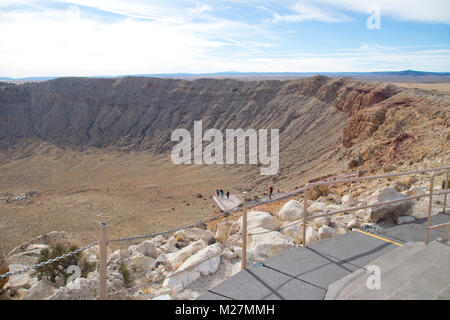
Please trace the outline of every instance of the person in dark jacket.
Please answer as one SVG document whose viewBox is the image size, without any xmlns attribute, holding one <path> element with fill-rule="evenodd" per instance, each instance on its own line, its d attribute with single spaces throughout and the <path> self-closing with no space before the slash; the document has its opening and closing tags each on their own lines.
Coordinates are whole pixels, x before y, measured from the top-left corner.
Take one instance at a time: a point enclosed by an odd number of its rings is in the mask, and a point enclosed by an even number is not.
<svg viewBox="0 0 450 320">
<path fill-rule="evenodd" d="M 272 185 L 269 189 L 269 199 L 273 198 L 272 197 L 273 191 L 273 187 Z"/>
<path fill-rule="evenodd" d="M 222 198 L 224 196 L 224 192 L 221 188 L 220 193 Z"/>
<path fill-rule="evenodd" d="M 227 192 L 226 196 L 227 194 L 227 199 L 229 199 L 230 193 L 228 190 Z"/>
</svg>

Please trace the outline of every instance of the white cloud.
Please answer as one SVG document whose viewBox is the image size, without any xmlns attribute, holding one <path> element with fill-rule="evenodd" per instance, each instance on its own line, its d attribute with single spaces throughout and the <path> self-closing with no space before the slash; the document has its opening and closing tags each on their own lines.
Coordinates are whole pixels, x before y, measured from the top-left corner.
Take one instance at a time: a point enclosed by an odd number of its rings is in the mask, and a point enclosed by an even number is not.
<svg viewBox="0 0 450 320">
<path fill-rule="evenodd" d="M 382 15 L 386 15 L 400 20 L 409 21 L 441 23 L 450 24 L 450 1 L 446 0 L 362 0 L 316 0 L 316 2 L 329 5 L 344 10 L 349 10 L 365 14 L 368 7 L 374 5 L 379 7 Z"/>
<path fill-rule="evenodd" d="M 351 11 L 364 14 L 367 14 L 367 9 L 371 6 L 376 6 L 380 8 L 381 14 L 402 21 L 408 21 L 438 23 L 443 23 L 450 24 L 450 1 L 446 0 L 349 0 L 296 0 L 290 1 L 290 8 L 295 12 L 289 14 L 281 15 L 273 11 L 273 22 L 297 22 L 313 20 L 330 23 L 346 21 L 351 19 L 342 11 Z"/>
<path fill-rule="evenodd" d="M 202 72 L 228 70 L 230 68 L 220 69 L 213 57 L 217 52 L 224 54 L 225 50 L 238 50 L 242 53 L 255 52 L 271 46 L 270 42 L 254 40 L 260 37 L 271 37 L 271 32 L 263 26 L 253 25 L 242 22 L 207 16 L 212 7 L 205 5 L 195 5 L 189 10 L 181 10 L 173 12 L 164 7 L 154 11 L 144 5 L 138 15 L 141 3 L 135 0 L 129 8 L 119 7 L 125 2 L 108 1 L 108 12 L 126 12 L 124 17 L 106 22 L 91 13 L 87 16 L 75 5 L 70 5 L 68 10 L 59 10 L 41 6 L 33 9 L 12 9 L 0 11 L 0 74 L 15 77 L 42 75 L 60 76 L 69 75 L 110 75 L 146 73 Z M 102 9 L 103 1 L 93 0 L 88 3 Z M 78 5 L 88 4 L 85 0 L 72 0 Z M 203 17 L 202 22 L 194 22 L 197 17 Z"/>
<path fill-rule="evenodd" d="M 291 9 L 296 13 L 292 14 L 280 15 L 277 13 L 275 13 L 273 19 L 270 19 L 271 22 L 294 22 L 311 21 L 311 20 L 329 23 L 333 23 L 347 21 L 351 19 L 343 14 L 314 6 L 309 3 L 297 2 L 299 3 L 294 4 Z"/>
<path fill-rule="evenodd" d="M 0 13 L 0 27 L 2 31 L 0 35 L 0 68 L 4 74 L 15 76 L 23 76 L 43 74 L 56 75 L 91 75 L 95 74 L 100 75 L 130 73 L 148 73 L 188 69 L 194 58 L 199 59 L 207 57 L 208 50 L 212 50 L 227 44 L 221 42 L 203 39 L 194 35 L 189 31 L 169 25 L 130 19 L 126 19 L 116 23 L 102 23 L 81 17 L 78 11 L 73 9 L 61 12 L 61 11 L 48 10 L 44 12 L 14 12 Z"/>
</svg>

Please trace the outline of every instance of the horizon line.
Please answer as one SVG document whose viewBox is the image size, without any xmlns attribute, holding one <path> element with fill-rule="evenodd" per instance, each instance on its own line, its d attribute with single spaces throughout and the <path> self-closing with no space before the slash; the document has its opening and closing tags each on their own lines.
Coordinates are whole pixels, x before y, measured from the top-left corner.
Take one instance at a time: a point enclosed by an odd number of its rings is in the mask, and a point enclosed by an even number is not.
<svg viewBox="0 0 450 320">
<path fill-rule="evenodd" d="M 422 71 L 407 69 L 409 70 L 391 71 L 393 70 L 377 71 L 353 71 L 331 72 L 263 72 L 253 71 L 249 72 L 235 71 L 227 71 L 207 73 L 190 73 L 186 72 L 172 73 L 151 73 L 133 74 L 111 75 L 102 75 L 80 76 L 73 75 L 55 76 L 32 76 L 16 77 L 0 76 L 0 81 L 5 80 L 22 80 L 35 79 L 48 80 L 60 78 L 110 78 L 133 77 L 185 77 L 206 76 L 229 75 L 323 75 L 331 75 L 348 74 L 362 75 L 366 74 L 385 75 L 405 75 L 405 74 L 421 76 L 428 75 L 432 75 L 441 76 L 450 75 L 450 71 L 440 72 Z"/>
</svg>

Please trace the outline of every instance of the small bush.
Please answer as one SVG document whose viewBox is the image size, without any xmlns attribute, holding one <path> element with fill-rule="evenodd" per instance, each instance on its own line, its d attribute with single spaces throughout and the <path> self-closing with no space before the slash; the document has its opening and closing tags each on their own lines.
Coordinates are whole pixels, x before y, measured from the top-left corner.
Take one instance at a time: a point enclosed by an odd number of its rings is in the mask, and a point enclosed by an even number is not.
<svg viewBox="0 0 450 320">
<path fill-rule="evenodd" d="M 84 259 L 82 253 L 80 253 L 65 258 L 53 263 L 40 267 L 36 269 L 38 279 L 46 279 L 54 283 L 59 276 L 63 278 L 65 285 L 67 280 L 73 273 L 68 273 L 67 268 L 72 265 L 76 265 L 80 268 L 82 277 L 86 277 L 88 273 L 95 270 L 96 266 L 95 262 L 91 263 Z M 51 249 L 46 248 L 41 250 L 41 256 L 38 261 L 38 263 L 44 262 L 55 258 L 78 249 L 75 245 L 67 248 L 60 244 L 56 245 L 49 248 Z"/>
<path fill-rule="evenodd" d="M 128 287 L 132 285 L 132 281 L 130 277 L 130 272 L 124 263 L 120 263 L 122 264 L 119 267 L 119 273 L 121 273 L 123 277 L 124 284 L 127 288 Z"/>
<path fill-rule="evenodd" d="M 176 235 L 175 239 L 176 241 L 177 242 L 181 241 L 185 241 L 185 239 L 184 235 L 180 233 L 181 234 Z"/>
<path fill-rule="evenodd" d="M 79 264 L 81 271 L 81 276 L 85 278 L 86 278 L 89 273 L 92 272 L 96 270 L 97 264 L 94 262 L 90 262 L 83 258 Z"/>
</svg>

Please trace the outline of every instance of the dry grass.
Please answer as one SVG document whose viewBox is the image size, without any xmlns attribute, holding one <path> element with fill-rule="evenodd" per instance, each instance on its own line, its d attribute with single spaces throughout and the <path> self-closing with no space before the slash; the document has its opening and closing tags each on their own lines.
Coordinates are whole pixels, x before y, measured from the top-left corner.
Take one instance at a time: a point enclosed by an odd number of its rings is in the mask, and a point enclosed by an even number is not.
<svg viewBox="0 0 450 320">
<path fill-rule="evenodd" d="M 31 144 L 6 152 L 0 152 L 0 234 L 4 241 L 5 251 L 9 252 L 12 248 L 37 236 L 55 230 L 59 231 L 63 230 L 73 233 L 82 245 L 98 240 L 98 222 L 107 222 L 109 226 L 109 237 L 113 238 L 157 232 L 166 230 L 195 222 L 218 213 L 218 208 L 212 198 L 216 189 L 234 190 L 246 190 L 255 197 L 262 195 L 273 184 L 276 191 L 288 191 L 294 188 L 288 184 L 299 183 L 299 177 L 319 176 L 313 171 L 296 171 L 294 167 L 289 168 L 296 176 L 283 175 L 290 178 L 275 183 L 269 178 L 260 175 L 256 166 L 250 171 L 248 166 L 225 166 L 203 165 L 177 166 L 172 163 L 169 155 L 158 155 L 140 152 L 124 153 L 94 149 L 89 149 L 82 152 L 61 149 L 52 145 L 40 142 L 38 146 Z M 2 194 L 8 193 L 15 196 L 23 194 L 30 190 L 37 190 L 38 194 L 26 200 L 6 202 L 1 199 Z M 292 163 L 282 156 L 284 166 L 289 167 Z M 231 219 L 237 219 L 242 213 L 236 212 Z M 129 242 L 122 242 L 123 246 L 129 246 Z M 262 207 L 266 210 L 273 212 L 270 208 Z M 215 224 L 208 226 L 215 230 Z M 198 193 L 203 195 L 198 199 Z"/>
<path fill-rule="evenodd" d="M 171 163 L 170 158 L 148 154 L 122 154 L 110 152 L 101 152 L 93 150 L 82 153 L 71 151 L 65 151 L 52 147 L 31 157 L 19 160 L 4 161 L 0 166 L 0 194 L 8 193 L 19 195 L 33 189 L 38 191 L 37 195 L 31 198 L 6 204 L 6 200 L 0 200 L 0 226 L 6 253 L 15 246 L 36 236 L 55 230 L 63 230 L 77 234 L 82 245 L 97 240 L 98 223 L 102 221 L 109 223 L 109 237 L 121 237 L 165 230 L 197 221 L 217 211 L 214 201 L 210 197 L 216 188 L 220 187 L 226 189 L 235 183 L 233 175 L 222 168 L 211 166 L 176 166 Z M 197 198 L 198 193 L 202 194 L 202 198 Z"/>
</svg>

